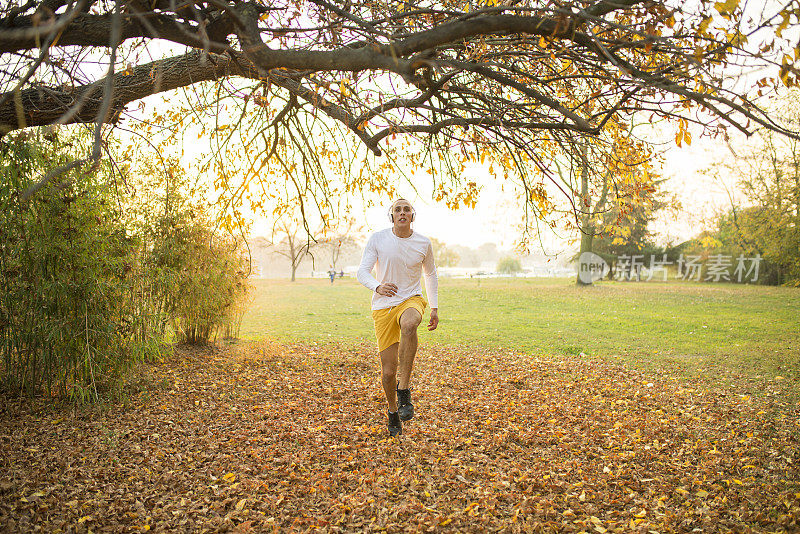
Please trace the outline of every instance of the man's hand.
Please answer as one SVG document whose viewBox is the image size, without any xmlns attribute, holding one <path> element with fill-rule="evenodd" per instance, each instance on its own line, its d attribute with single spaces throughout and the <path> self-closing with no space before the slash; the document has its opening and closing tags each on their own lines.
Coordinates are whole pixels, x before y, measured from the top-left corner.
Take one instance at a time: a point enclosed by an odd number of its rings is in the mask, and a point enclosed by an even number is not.
<svg viewBox="0 0 800 534">
<path fill-rule="evenodd" d="M 396 285 L 391 283 L 384 283 L 386 284 L 381 284 L 377 287 L 375 291 L 379 294 L 385 296 L 389 296 L 389 297 L 393 296 L 397 293 L 397 289 L 398 289 Z"/>
<path fill-rule="evenodd" d="M 438 313 L 438 308 L 432 308 L 430 314 L 430 320 L 427 328 L 430 332 L 437 328 L 439 322 Z"/>
</svg>

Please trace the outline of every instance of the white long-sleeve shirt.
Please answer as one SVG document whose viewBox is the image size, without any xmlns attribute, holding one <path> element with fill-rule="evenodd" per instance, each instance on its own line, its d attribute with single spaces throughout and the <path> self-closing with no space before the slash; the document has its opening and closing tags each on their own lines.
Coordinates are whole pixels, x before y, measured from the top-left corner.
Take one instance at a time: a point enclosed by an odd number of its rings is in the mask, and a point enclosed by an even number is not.
<svg viewBox="0 0 800 534">
<path fill-rule="evenodd" d="M 438 278 L 430 239 L 414 231 L 410 237 L 402 238 L 395 235 L 391 227 L 371 235 L 368 241 L 357 274 L 358 281 L 373 292 L 372 303 L 372 311 L 393 307 L 415 295 L 422 295 L 421 278 L 424 271 L 427 300 L 431 308 L 438 308 Z M 397 293 L 390 297 L 378 294 L 375 290 L 378 286 L 385 283 L 394 283 L 397 287 Z M 370 272 L 377 264 L 377 280 Z"/>
</svg>

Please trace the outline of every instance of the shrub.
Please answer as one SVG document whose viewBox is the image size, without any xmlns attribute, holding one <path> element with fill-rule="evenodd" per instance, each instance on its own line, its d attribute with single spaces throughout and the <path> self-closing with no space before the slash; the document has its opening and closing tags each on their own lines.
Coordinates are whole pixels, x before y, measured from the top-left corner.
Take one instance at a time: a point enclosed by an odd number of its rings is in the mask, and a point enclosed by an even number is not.
<svg viewBox="0 0 800 534">
<path fill-rule="evenodd" d="M 498 262 L 497 269 L 498 272 L 504 274 L 511 274 L 521 272 L 522 268 L 520 260 L 515 258 L 509 257 L 504 257 Z"/>
<path fill-rule="evenodd" d="M 133 362 L 156 358 L 173 333 L 180 342 L 207 343 L 218 331 L 227 336 L 236 335 L 248 295 L 247 274 L 250 268 L 240 240 L 217 230 L 200 202 L 181 190 L 187 176 L 177 165 L 165 169 L 174 177 L 147 172 L 150 194 L 119 196 L 111 169 L 101 166 L 74 170 L 56 178 L 27 200 L 24 194 L 46 170 L 71 160 L 71 145 L 23 134 L 6 138 L 0 149 L 0 303 L 0 384 L 10 392 L 32 395 L 43 393 L 61 395 L 77 401 L 90 401 L 119 394 L 123 378 Z M 73 138 L 71 144 L 87 148 L 80 138 Z M 153 185 L 165 184 L 162 194 Z M 129 186 L 136 178 L 127 176 Z"/>
<path fill-rule="evenodd" d="M 132 211 L 138 213 L 145 244 L 142 251 L 143 260 L 152 285 L 152 292 L 157 298 L 168 319 L 178 342 L 197 344 L 206 344 L 219 333 L 227 337 L 238 335 L 238 327 L 249 296 L 249 258 L 242 240 L 217 226 L 204 204 L 204 191 L 192 182 L 185 170 L 174 160 L 167 160 L 163 166 L 144 161 L 140 166 L 151 186 L 154 182 L 161 186 L 141 196 L 138 206 Z"/>
<path fill-rule="evenodd" d="M 0 269 L 3 273 L 0 289 L 0 351 L 3 360 L 2 381 L 8 390 L 29 394 L 44 392 L 66 395 L 76 400 L 94 400 L 106 389 L 113 387 L 130 362 L 131 349 L 130 281 L 127 269 L 135 248 L 120 222 L 120 212 L 101 171 L 75 169 L 43 187 L 29 200 L 23 200 L 23 193 L 44 170 L 68 161 L 69 155 L 65 146 L 49 143 L 38 136 L 28 140 L 25 135 L 10 139 L 3 146 L 0 173 Z"/>
<path fill-rule="evenodd" d="M 178 341 L 193 344 L 207 344 L 220 328 L 227 337 L 238 334 L 238 327 L 248 294 L 247 274 L 249 269 L 247 256 L 243 254 L 240 241 L 231 236 L 216 235 L 208 220 L 196 216 L 194 221 L 187 220 L 182 213 L 164 220 L 160 226 L 163 232 L 151 253 L 151 261 L 159 274 L 160 290 L 163 299 Z"/>
</svg>

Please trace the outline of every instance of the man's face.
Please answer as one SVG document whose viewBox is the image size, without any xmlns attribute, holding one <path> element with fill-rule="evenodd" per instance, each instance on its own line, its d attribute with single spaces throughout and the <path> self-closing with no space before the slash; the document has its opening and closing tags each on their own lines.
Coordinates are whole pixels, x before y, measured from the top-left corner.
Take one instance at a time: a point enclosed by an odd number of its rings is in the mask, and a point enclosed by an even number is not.
<svg viewBox="0 0 800 534">
<path fill-rule="evenodd" d="M 392 212 L 394 219 L 394 226 L 400 228 L 405 228 L 410 227 L 413 210 L 413 208 L 409 202 L 405 200 L 399 200 L 392 205 Z"/>
</svg>

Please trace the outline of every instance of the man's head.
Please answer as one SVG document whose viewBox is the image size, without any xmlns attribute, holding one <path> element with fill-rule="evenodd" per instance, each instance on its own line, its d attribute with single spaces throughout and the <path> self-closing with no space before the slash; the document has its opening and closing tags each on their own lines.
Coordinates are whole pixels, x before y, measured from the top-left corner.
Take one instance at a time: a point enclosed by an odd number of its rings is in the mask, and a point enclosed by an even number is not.
<svg viewBox="0 0 800 534">
<path fill-rule="evenodd" d="M 415 216 L 415 212 L 411 204 L 406 199 L 400 198 L 393 203 L 389 211 L 389 216 L 390 220 L 394 225 L 396 227 L 409 227 Z"/>
</svg>

